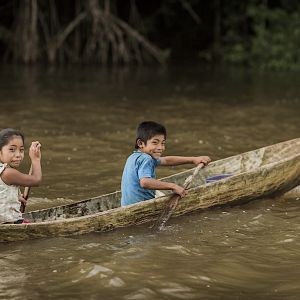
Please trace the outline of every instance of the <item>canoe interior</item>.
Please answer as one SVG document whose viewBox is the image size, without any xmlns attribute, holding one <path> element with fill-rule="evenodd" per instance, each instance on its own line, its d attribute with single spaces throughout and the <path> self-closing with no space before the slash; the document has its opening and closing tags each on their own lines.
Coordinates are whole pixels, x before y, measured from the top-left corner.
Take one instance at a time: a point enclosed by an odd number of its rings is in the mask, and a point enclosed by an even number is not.
<svg viewBox="0 0 300 300">
<path fill-rule="evenodd" d="M 245 172 L 250 172 L 267 165 L 276 163 L 287 158 L 299 155 L 300 151 L 300 138 L 297 139 L 280 143 L 270 146 L 265 147 L 227 158 L 210 163 L 208 166 L 201 170 L 193 181 L 191 188 L 197 187 L 206 184 L 206 178 L 217 175 L 231 173 L 232 177 Z M 120 207 L 120 201 L 121 195 L 120 190 L 116 192 L 87 199 L 71 204 L 25 213 L 23 217 L 29 219 L 32 223 L 39 222 L 71 218 L 89 215 Z M 160 180 L 173 182 L 182 186 L 187 177 L 192 174 L 194 168 L 192 169 L 163 178 Z M 227 177 L 221 181 L 230 180 L 231 177 Z M 218 184 L 213 182 L 206 185 Z"/>
</svg>

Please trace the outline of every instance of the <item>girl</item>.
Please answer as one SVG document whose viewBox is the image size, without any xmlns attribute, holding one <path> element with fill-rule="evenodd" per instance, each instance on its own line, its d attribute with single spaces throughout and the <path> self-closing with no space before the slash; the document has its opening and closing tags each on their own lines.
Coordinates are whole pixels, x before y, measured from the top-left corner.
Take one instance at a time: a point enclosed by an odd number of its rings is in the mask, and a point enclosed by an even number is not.
<svg viewBox="0 0 300 300">
<path fill-rule="evenodd" d="M 42 178 L 41 161 L 41 145 L 38 141 L 32 142 L 29 151 L 29 156 L 31 160 L 32 168 L 32 175 L 23 174 L 17 170 L 24 158 L 24 135 L 19 131 L 14 129 L 8 128 L 0 131 L 0 223 L 14 223 L 18 224 L 23 222 L 22 214 L 20 210 L 20 202 L 26 204 L 26 201 L 23 197 L 20 192 L 19 186 L 38 186 L 41 182 Z"/>
</svg>

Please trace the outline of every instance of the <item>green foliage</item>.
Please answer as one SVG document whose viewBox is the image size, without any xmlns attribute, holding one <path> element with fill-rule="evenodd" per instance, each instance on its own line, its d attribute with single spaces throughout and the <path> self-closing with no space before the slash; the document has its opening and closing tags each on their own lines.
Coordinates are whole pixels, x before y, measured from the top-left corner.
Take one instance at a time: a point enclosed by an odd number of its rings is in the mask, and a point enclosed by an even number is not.
<svg viewBox="0 0 300 300">
<path fill-rule="evenodd" d="M 269 8 L 264 5 L 248 5 L 246 12 L 246 17 L 250 23 L 251 34 L 245 38 L 236 32 L 228 31 L 226 35 L 227 40 L 233 42 L 227 44 L 226 50 L 224 55 L 224 59 L 229 62 L 236 63 L 241 63 L 264 70 L 300 70 L 300 14 L 298 9 L 290 12 L 282 8 Z M 231 37 L 236 34 L 235 40 Z"/>
</svg>

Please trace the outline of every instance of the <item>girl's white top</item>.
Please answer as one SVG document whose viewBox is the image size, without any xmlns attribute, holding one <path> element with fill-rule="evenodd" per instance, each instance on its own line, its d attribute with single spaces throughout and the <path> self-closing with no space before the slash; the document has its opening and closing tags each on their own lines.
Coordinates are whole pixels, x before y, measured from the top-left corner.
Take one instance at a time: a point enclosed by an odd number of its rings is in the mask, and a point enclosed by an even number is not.
<svg viewBox="0 0 300 300">
<path fill-rule="evenodd" d="M 13 222 L 19 219 L 22 219 L 22 214 L 20 211 L 20 206 L 19 197 L 20 191 L 18 186 L 10 185 L 8 185 L 2 181 L 1 176 L 0 178 L 0 223 L 11 222 Z M 4 164 L 0 163 L 0 176 L 7 166 L 7 164 Z"/>
</svg>

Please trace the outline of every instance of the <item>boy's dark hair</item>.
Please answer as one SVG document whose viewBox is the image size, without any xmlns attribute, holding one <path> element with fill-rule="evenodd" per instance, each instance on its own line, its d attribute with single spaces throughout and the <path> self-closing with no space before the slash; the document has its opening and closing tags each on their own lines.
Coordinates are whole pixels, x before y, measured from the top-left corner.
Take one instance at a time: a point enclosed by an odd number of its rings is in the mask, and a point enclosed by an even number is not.
<svg viewBox="0 0 300 300">
<path fill-rule="evenodd" d="M 12 137 L 15 136 L 20 136 L 22 139 L 24 144 L 24 135 L 18 130 L 11 128 L 7 128 L 0 131 L 0 150 L 2 150 L 3 146 L 7 145 Z"/>
<path fill-rule="evenodd" d="M 137 131 L 135 147 L 137 149 L 139 148 L 138 143 L 138 141 L 141 141 L 145 143 L 146 144 L 148 140 L 150 140 L 153 136 L 163 134 L 166 140 L 167 133 L 166 132 L 166 128 L 162 125 L 152 121 L 146 121 L 141 123 L 140 123 L 137 129 Z"/>
</svg>

